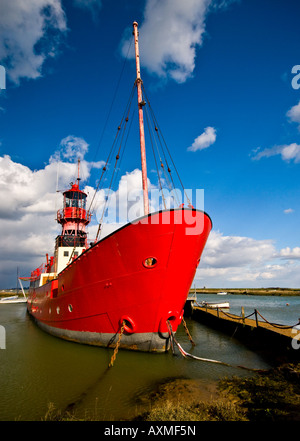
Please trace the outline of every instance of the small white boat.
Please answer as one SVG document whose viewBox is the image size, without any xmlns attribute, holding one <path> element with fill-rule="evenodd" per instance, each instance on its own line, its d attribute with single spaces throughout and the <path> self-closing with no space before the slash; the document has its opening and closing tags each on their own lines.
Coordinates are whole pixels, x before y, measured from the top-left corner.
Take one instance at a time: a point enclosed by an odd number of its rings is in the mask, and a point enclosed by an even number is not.
<svg viewBox="0 0 300 441">
<path fill-rule="evenodd" d="M 217 295 L 226 295 L 229 293 L 225 292 L 218 292 Z"/>
<path fill-rule="evenodd" d="M 27 298 L 25 294 L 24 289 L 21 282 L 20 278 L 18 278 L 21 288 L 23 296 L 24 297 L 19 297 L 18 295 L 6 297 L 0 298 L 0 304 L 17 303 L 25 303 L 27 302 Z"/>
<path fill-rule="evenodd" d="M 16 297 L 18 298 L 11 297 L 7 297 L 5 298 L 0 300 L 0 306 L 3 303 L 26 303 L 27 301 L 27 299 L 25 299 L 22 297 Z"/>
<path fill-rule="evenodd" d="M 27 302 L 27 299 L 23 297 L 13 296 L 9 297 L 7 297 L 0 299 L 0 304 L 15 303 L 23 303 Z"/>
<path fill-rule="evenodd" d="M 220 303 L 210 302 L 202 301 L 201 304 L 201 306 L 210 308 L 215 309 L 219 308 L 220 309 L 229 309 L 230 305 L 229 306 L 229 302 L 224 302 Z"/>
<path fill-rule="evenodd" d="M 0 299 L 0 301 L 4 301 L 16 299 L 19 297 L 17 296 L 8 296 L 10 297 L 5 297 Z"/>
</svg>

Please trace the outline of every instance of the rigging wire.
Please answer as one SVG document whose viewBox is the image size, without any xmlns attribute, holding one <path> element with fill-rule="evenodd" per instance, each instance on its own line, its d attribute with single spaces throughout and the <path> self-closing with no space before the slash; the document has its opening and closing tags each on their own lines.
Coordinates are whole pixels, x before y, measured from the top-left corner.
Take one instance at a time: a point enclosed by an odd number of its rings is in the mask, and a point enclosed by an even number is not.
<svg viewBox="0 0 300 441">
<path fill-rule="evenodd" d="M 134 86 L 133 86 L 123 115 L 120 123 L 117 129 L 117 133 L 116 134 L 104 167 L 102 168 L 102 172 L 99 180 L 93 195 L 88 211 L 92 213 L 92 207 L 94 203 L 97 192 L 101 189 L 99 184 L 102 184 L 102 181 L 104 174 L 107 170 L 110 159 L 114 152 L 116 147 L 118 138 L 119 138 L 122 127 L 125 117 L 126 114 L 130 108 L 133 97 L 134 91 Z"/>
<path fill-rule="evenodd" d="M 191 206 L 191 204 L 190 200 L 188 197 L 178 171 L 168 147 L 162 132 L 158 124 L 153 110 L 150 104 L 150 102 L 147 96 L 144 86 L 142 85 L 143 89 L 149 108 L 151 111 L 152 117 L 155 125 L 155 129 L 158 136 L 163 153 L 168 169 L 175 191 L 176 191 L 174 182 L 171 173 L 171 169 L 169 166 L 166 155 L 163 146 L 164 143 L 167 152 L 172 163 L 182 188 L 186 197 L 186 199 Z M 161 136 L 163 143 L 161 142 L 160 137 Z"/>
<path fill-rule="evenodd" d="M 146 119 L 148 127 L 149 135 L 152 149 L 155 162 L 156 169 L 158 177 L 160 189 L 161 191 L 164 207 L 166 210 L 166 203 L 163 191 L 163 189 L 161 181 L 160 174 L 158 169 L 156 157 L 154 148 L 153 143 L 151 132 L 151 126 L 150 124 L 148 112 L 146 107 L 145 106 L 146 112 Z"/>
<path fill-rule="evenodd" d="M 119 127 L 123 129 L 122 130 L 122 135 L 120 141 L 118 151 L 115 160 L 115 164 L 113 169 L 107 196 L 103 207 L 101 219 L 100 219 L 96 236 L 95 241 L 97 241 L 100 233 L 104 215 L 106 210 L 109 203 L 111 189 L 113 185 L 115 177 L 118 162 L 120 158 L 121 147 L 122 147 L 126 130 L 127 124 L 128 124 L 130 111 L 133 97 L 133 93 L 131 93 L 130 99 L 127 105 L 127 114 L 125 120 L 125 122 L 122 128 L 122 124 L 121 123 Z M 125 141 L 127 141 L 129 133 L 128 134 Z M 122 121 L 123 123 L 124 117 L 124 116 L 123 116 Z M 120 133 L 120 130 L 117 131 Z M 131 128 L 131 123 L 130 126 Z"/>
<path fill-rule="evenodd" d="M 130 118 L 130 122 L 128 130 L 126 139 L 124 145 L 123 149 L 122 149 L 119 161 L 119 166 L 115 175 L 115 178 L 112 186 L 114 189 L 116 182 L 121 166 L 123 157 L 124 157 L 125 151 L 128 141 L 128 139 L 131 129 L 134 118 L 135 113 L 135 109 L 133 109 L 132 117 Z"/>
<path fill-rule="evenodd" d="M 132 40 L 131 38 L 130 42 L 126 56 L 121 70 L 112 100 L 108 114 L 105 122 L 103 128 L 98 144 L 96 152 L 94 156 L 94 161 L 95 161 L 98 154 L 99 149 L 103 139 L 104 135 L 112 110 L 117 94 L 120 84 L 124 71 L 126 63 L 128 59 L 129 54 L 132 44 Z"/>
<path fill-rule="evenodd" d="M 164 207 L 166 210 L 166 201 L 161 180 L 161 174 L 159 171 L 158 163 L 155 151 L 154 144 L 156 148 L 161 168 L 162 168 L 169 188 L 174 190 L 173 196 L 178 204 L 178 205 L 182 202 L 178 196 L 169 164 L 167 154 L 171 161 L 185 195 L 187 202 L 191 204 L 180 177 L 172 157 L 157 121 L 144 87 L 142 83 L 144 95 L 149 108 L 146 107 L 146 120 L 148 127 L 149 135 L 153 154 Z M 136 84 L 135 82 L 132 88 L 127 104 L 112 145 L 95 190 L 89 206 L 88 212 L 91 213 L 96 210 L 95 198 L 98 193 L 103 187 L 103 177 L 109 166 L 112 157 L 118 146 L 118 150 L 114 167 L 112 170 L 112 175 L 108 191 L 108 195 L 106 196 L 102 213 L 95 241 L 97 241 L 99 236 L 105 212 L 109 202 L 111 190 L 115 184 L 118 173 L 120 168 L 117 169 L 118 160 L 120 159 L 121 148 L 123 143 L 131 106 Z M 133 118 L 130 120 L 130 125 L 124 147 L 122 151 L 122 159 L 123 157 L 129 134 Z M 163 162 L 156 139 L 156 135 L 163 154 L 164 162 Z M 116 91 L 117 91 L 124 68 L 125 62 L 124 63 L 122 71 Z M 130 48 L 129 47 L 126 59 L 127 59 Z M 108 117 L 105 124 L 105 127 L 107 125 Z M 155 134 L 153 130 L 153 125 L 155 128 Z M 112 108 L 112 104 L 109 113 L 110 114 Z M 164 163 L 165 162 L 167 168 L 167 172 Z M 115 100 L 116 92 L 113 101 Z"/>
</svg>

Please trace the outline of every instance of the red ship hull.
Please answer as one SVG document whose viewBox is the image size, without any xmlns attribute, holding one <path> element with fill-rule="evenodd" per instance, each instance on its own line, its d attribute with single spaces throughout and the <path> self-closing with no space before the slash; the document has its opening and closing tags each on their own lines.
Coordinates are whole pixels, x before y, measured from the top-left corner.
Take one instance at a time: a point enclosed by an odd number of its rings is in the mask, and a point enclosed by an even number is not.
<svg viewBox="0 0 300 441">
<path fill-rule="evenodd" d="M 209 216 L 204 212 L 193 209 L 180 208 L 152 213 L 124 226 L 86 250 L 60 273 L 57 278 L 37 288 L 30 288 L 27 305 L 28 310 L 42 329 L 56 336 L 76 342 L 113 348 L 117 342 L 123 320 L 125 321 L 125 331 L 121 338 L 120 347 L 144 351 L 166 351 L 169 347 L 168 319 L 175 333 L 182 319 L 183 310 L 200 258 L 212 226 Z"/>
</svg>

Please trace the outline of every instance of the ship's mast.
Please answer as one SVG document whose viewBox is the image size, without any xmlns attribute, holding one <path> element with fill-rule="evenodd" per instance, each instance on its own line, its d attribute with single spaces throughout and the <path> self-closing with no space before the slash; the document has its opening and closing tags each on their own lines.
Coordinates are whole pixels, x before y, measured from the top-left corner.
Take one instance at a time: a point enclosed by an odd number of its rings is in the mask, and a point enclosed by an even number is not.
<svg viewBox="0 0 300 441">
<path fill-rule="evenodd" d="M 79 182 L 81 178 L 80 177 L 80 158 L 78 158 L 78 173 L 77 182 L 79 188 Z"/>
<path fill-rule="evenodd" d="M 146 153 L 145 148 L 144 120 L 143 119 L 143 107 L 145 103 L 142 96 L 142 82 L 140 72 L 139 48 L 138 39 L 138 23 L 134 21 L 133 26 L 133 30 L 135 45 L 136 70 L 137 74 L 136 84 L 137 88 L 138 104 L 139 119 L 140 137 L 141 162 L 142 168 L 142 181 L 143 189 L 144 209 L 144 213 L 146 216 L 149 212 L 148 184 L 147 179 Z"/>
</svg>

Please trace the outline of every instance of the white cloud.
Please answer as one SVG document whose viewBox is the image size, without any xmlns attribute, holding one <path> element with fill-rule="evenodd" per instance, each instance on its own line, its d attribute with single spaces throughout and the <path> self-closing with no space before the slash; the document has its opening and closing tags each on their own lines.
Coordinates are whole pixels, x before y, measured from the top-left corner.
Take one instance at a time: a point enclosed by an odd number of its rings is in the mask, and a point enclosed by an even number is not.
<svg viewBox="0 0 300 441">
<path fill-rule="evenodd" d="M 266 158 L 278 155 L 281 155 L 282 160 L 289 162 L 289 161 L 293 161 L 296 163 L 300 163 L 300 145 L 296 143 L 292 143 L 288 145 L 287 144 L 283 145 L 276 145 L 272 147 L 261 150 L 260 147 L 252 150 L 252 160 L 259 160 L 265 156 Z M 300 100 L 299 103 L 291 108 L 286 114 L 290 121 L 293 122 L 299 123 L 299 131 L 300 129 Z M 292 212 L 284 210 L 285 213 Z"/>
<path fill-rule="evenodd" d="M 45 61 L 48 57 L 52 57 L 56 55 L 58 47 L 59 38 L 67 29 L 65 15 L 60 0 L 1 0 L 0 29 L 0 61 L 5 66 L 7 74 L 11 81 L 18 84 L 21 78 L 35 79 L 41 75 L 42 68 Z"/>
<path fill-rule="evenodd" d="M 226 236 L 219 232 L 212 231 L 209 237 L 199 266 L 196 273 L 195 283 L 200 286 L 221 287 L 263 287 L 272 286 L 297 287 L 300 282 L 300 263 L 296 260 L 300 258 L 300 248 L 287 248 L 277 251 L 273 240 L 257 240 L 248 237 Z"/>
<path fill-rule="evenodd" d="M 15 162 L 7 155 L 0 157 L 0 230 L 6 233 L 0 236 L 0 286 L 9 287 L 12 279 L 14 284 L 16 277 L 16 267 L 20 266 L 20 271 L 25 277 L 45 260 L 45 254 L 54 252 L 54 237 L 59 234 L 60 228 L 55 219 L 57 210 L 61 208 L 62 202 L 61 192 L 68 188 L 71 181 L 75 181 L 77 174 L 77 165 L 76 160 L 79 155 L 82 159 L 80 163 L 81 187 L 88 194 L 87 207 L 88 209 L 95 193 L 95 187 L 83 184 L 88 180 L 92 168 L 99 168 L 104 165 L 104 161 L 94 162 L 86 162 L 85 155 L 88 149 L 88 143 L 82 138 L 69 135 L 62 140 L 59 151 L 52 155 L 48 163 L 41 169 L 33 171 L 22 164 Z M 103 220 L 103 237 L 118 228 L 129 220 L 141 216 L 143 212 L 141 171 L 137 169 L 121 177 L 117 191 L 112 191 L 110 195 L 118 204 L 118 213 L 114 211 L 115 207 L 113 203 Z M 92 221 L 89 227 L 89 240 L 94 240 L 102 214 L 105 198 L 108 193 L 107 189 L 96 192 Z M 149 189 L 153 188 L 152 183 L 148 180 Z M 56 192 L 57 186 L 60 191 Z"/>
<path fill-rule="evenodd" d="M 242 267 L 250 264 L 255 265 L 259 264 L 275 256 L 276 251 L 272 240 L 256 240 L 248 237 L 232 236 L 225 236 L 219 232 L 212 231 L 209 237 L 204 254 L 206 266 L 209 266 L 215 268 Z"/>
<path fill-rule="evenodd" d="M 18 86 L 22 78 L 29 79 L 35 79 L 41 76 L 44 64 L 47 59 L 57 56 L 62 38 L 67 33 L 67 18 L 63 9 L 62 0 L 1 0 L 0 23 L 0 63 L 5 66 L 8 78 Z M 73 0 L 73 5 L 90 11 L 95 19 L 102 6 L 101 0 Z"/>
<path fill-rule="evenodd" d="M 274 146 L 271 148 L 264 149 L 263 151 L 259 151 L 255 156 L 251 156 L 253 160 L 259 160 L 264 157 L 266 157 L 266 158 L 278 155 L 281 155 L 282 160 L 289 162 L 290 161 L 294 161 L 295 163 L 299 163 L 300 161 L 300 145 L 299 145 L 295 143 L 291 143 L 293 144 L 286 145 Z"/>
<path fill-rule="evenodd" d="M 104 165 L 104 161 L 94 162 L 88 162 L 84 158 L 89 146 L 84 139 L 73 136 L 68 136 L 62 140 L 60 148 L 60 156 L 56 153 L 50 158 L 49 163 L 41 169 L 33 171 L 22 164 L 15 162 L 7 155 L 0 157 L 0 230 L 6 233 L 0 236 L 0 277 L 5 267 L 2 282 L 5 286 L 5 278 L 11 280 L 11 274 L 15 273 L 18 264 L 23 274 L 27 275 L 44 260 L 45 253 L 53 253 L 54 239 L 60 229 L 55 220 L 57 210 L 61 207 L 62 199 L 61 192 L 57 192 L 57 187 L 60 191 L 67 189 L 71 181 L 75 181 L 77 177 L 77 167 L 76 160 L 78 156 L 82 159 L 80 165 L 80 173 L 82 180 L 82 189 L 85 181 L 90 177 L 91 168 L 99 168 Z M 88 193 L 88 201 L 95 189 L 87 186 L 83 189 Z"/>
<path fill-rule="evenodd" d="M 299 103 L 291 108 L 286 114 L 288 118 L 289 118 L 291 122 L 295 122 L 299 124 L 299 131 L 300 129 L 300 100 Z"/>
<path fill-rule="evenodd" d="M 60 151 L 63 158 L 69 161 L 73 161 L 78 159 L 83 160 L 84 157 L 88 150 L 89 145 L 87 143 L 83 138 L 77 137 L 73 135 L 69 135 L 61 140 L 60 145 L 61 148 Z"/>
<path fill-rule="evenodd" d="M 289 214 L 294 212 L 294 209 L 290 208 L 289 209 L 285 209 L 284 212 L 285 214 Z"/>
<path fill-rule="evenodd" d="M 280 256 L 286 259 L 300 259 L 300 247 L 296 247 L 291 249 L 290 247 L 285 247 L 287 248 L 282 249 L 279 254 Z"/>
<path fill-rule="evenodd" d="M 196 48 L 202 46 L 205 29 L 205 20 L 210 6 L 213 0 L 147 0 L 144 15 L 144 20 L 140 27 L 140 41 L 142 64 L 152 73 L 164 78 L 171 78 L 179 83 L 185 82 L 188 78 L 192 76 L 195 66 Z M 123 56 L 126 56 L 128 51 L 128 40 L 123 42 L 122 49 Z"/>
<path fill-rule="evenodd" d="M 208 127 L 206 128 L 205 128 L 204 132 L 195 139 L 193 143 L 193 144 L 186 150 L 196 152 L 194 151 L 202 150 L 208 147 L 213 144 L 216 140 L 216 130 L 212 127 Z"/>
<path fill-rule="evenodd" d="M 45 254 L 53 252 L 55 237 L 61 229 L 55 220 L 57 211 L 61 206 L 62 200 L 61 193 L 56 192 L 57 173 L 59 170 L 59 188 L 64 191 L 77 174 L 77 165 L 66 161 L 51 161 L 40 170 L 33 171 L 22 164 L 15 162 L 8 156 L 0 157 L 0 197 L 1 201 L 0 230 L 5 233 L 0 236 L 0 287 L 8 287 L 15 283 L 17 265 L 22 275 L 28 275 L 32 269 L 40 265 L 45 259 Z M 218 231 L 212 231 L 207 242 L 196 276 L 197 285 L 219 287 L 299 286 L 300 282 L 300 247 L 277 249 L 273 240 L 258 240 L 249 237 L 227 236 Z M 132 218 L 142 214 L 142 200 L 141 171 L 136 169 L 120 178 L 118 189 L 111 194 L 119 204 L 118 217 L 113 211 L 109 211 L 104 219 L 102 238 Z M 92 222 L 88 229 L 90 241 L 94 239 L 97 231 L 105 198 L 105 190 L 98 190 L 96 198 L 96 212 Z M 88 207 L 96 189 L 92 186 L 84 186 L 84 181 L 81 186 L 88 194 Z M 87 179 L 94 164 L 87 162 L 83 156 L 81 164 L 85 169 Z M 149 189 L 155 188 L 149 180 Z M 104 162 L 100 162 L 95 164 L 99 168 Z M 85 146 L 81 137 L 79 144 Z"/>
</svg>

